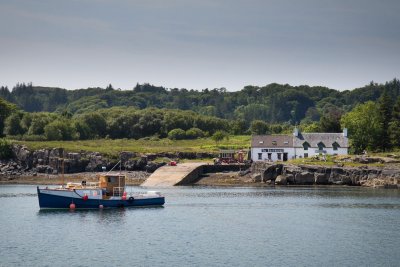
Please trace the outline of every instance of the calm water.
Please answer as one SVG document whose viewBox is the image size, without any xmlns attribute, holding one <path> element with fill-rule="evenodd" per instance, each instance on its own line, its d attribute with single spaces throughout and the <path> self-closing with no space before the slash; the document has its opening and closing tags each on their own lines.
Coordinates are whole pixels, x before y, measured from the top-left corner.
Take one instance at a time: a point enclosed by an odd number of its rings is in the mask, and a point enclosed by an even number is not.
<svg viewBox="0 0 400 267">
<path fill-rule="evenodd" d="M 400 266 L 400 192 L 395 190 L 379 190 L 360 188 L 245 188 L 181 187 L 161 190 L 166 196 L 166 204 L 164 208 L 119 209 L 98 211 L 40 211 L 34 186 L 0 186 L 0 266 L 7 266 L 287 266 Z M 131 187 L 130 191 L 144 191 L 137 187 Z"/>
</svg>

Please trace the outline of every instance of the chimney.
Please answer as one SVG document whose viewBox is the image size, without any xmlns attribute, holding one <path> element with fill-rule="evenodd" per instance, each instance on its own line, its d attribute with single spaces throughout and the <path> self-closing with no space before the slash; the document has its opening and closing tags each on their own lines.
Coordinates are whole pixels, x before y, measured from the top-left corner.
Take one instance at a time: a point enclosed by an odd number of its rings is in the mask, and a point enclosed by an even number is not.
<svg viewBox="0 0 400 267">
<path fill-rule="evenodd" d="M 295 137 L 298 137 L 299 133 L 299 131 L 297 127 L 295 127 L 293 134 Z"/>
<path fill-rule="evenodd" d="M 344 137 L 348 137 L 348 130 L 349 129 L 345 128 L 343 130 L 343 135 Z"/>
</svg>

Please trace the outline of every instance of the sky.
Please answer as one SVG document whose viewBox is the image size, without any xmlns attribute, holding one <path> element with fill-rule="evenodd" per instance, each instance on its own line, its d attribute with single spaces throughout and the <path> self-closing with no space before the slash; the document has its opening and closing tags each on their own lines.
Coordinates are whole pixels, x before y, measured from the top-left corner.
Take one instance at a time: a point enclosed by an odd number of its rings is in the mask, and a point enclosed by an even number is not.
<svg viewBox="0 0 400 267">
<path fill-rule="evenodd" d="M 0 0 L 0 85 L 7 86 L 11 89 L 17 82 L 30 82 L 39 86 L 51 86 L 72 89 L 92 87 L 105 87 L 111 83 L 114 88 L 131 89 L 138 83 L 148 83 L 169 88 L 183 88 L 200 90 L 225 87 L 229 91 L 241 90 L 246 85 L 263 86 L 272 83 L 299 85 L 319 85 L 340 90 L 362 87 L 371 81 L 382 83 L 400 77 L 400 0 L 188 0 Z"/>
</svg>

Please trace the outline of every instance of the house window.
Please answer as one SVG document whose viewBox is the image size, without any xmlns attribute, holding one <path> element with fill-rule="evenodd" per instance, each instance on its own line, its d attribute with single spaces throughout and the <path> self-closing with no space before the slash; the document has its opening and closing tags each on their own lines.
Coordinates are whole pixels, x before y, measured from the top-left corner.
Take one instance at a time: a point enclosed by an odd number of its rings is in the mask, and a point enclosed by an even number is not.
<svg viewBox="0 0 400 267">
<path fill-rule="evenodd" d="M 308 153 L 304 153 L 304 158 L 308 158 Z"/>
<path fill-rule="evenodd" d="M 258 153 L 258 160 L 261 160 L 262 158 L 262 153 Z"/>
<path fill-rule="evenodd" d="M 326 146 L 323 144 L 325 143 L 319 142 L 318 145 L 318 150 L 322 151 L 322 149 L 323 151 Z"/>
<path fill-rule="evenodd" d="M 277 156 L 278 160 L 281 160 L 281 153 L 277 153 Z"/>
<path fill-rule="evenodd" d="M 308 142 L 304 142 L 303 145 L 304 150 L 309 150 L 307 149 L 311 146 L 310 145 Z"/>
<path fill-rule="evenodd" d="M 268 159 L 271 160 L 272 160 L 272 153 L 268 153 Z"/>
<path fill-rule="evenodd" d="M 334 151 L 337 151 L 338 149 L 338 147 L 340 147 L 338 143 L 336 142 L 335 141 L 332 145 Z"/>
</svg>

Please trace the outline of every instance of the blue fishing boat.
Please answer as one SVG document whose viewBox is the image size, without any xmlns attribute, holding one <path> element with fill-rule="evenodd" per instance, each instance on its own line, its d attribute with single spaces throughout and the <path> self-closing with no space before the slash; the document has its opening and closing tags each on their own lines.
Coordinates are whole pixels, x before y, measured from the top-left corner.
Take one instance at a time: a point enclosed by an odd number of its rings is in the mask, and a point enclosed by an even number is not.
<svg viewBox="0 0 400 267">
<path fill-rule="evenodd" d="M 165 197 L 158 192 L 154 191 L 149 191 L 145 193 L 135 194 L 128 194 L 125 190 L 125 175 L 119 174 L 107 174 L 99 176 L 99 182 L 89 182 L 83 181 L 80 183 L 67 183 L 67 185 L 54 188 L 41 188 L 37 187 L 39 205 L 41 209 L 97 209 L 108 208 L 129 207 L 162 206 L 165 202 Z"/>
</svg>

